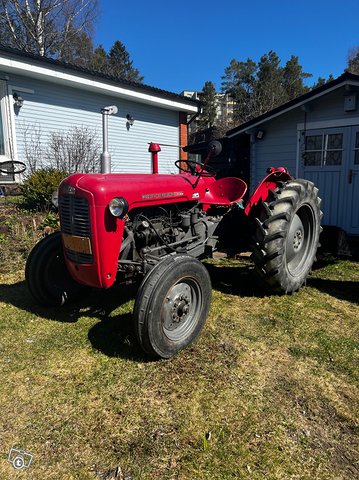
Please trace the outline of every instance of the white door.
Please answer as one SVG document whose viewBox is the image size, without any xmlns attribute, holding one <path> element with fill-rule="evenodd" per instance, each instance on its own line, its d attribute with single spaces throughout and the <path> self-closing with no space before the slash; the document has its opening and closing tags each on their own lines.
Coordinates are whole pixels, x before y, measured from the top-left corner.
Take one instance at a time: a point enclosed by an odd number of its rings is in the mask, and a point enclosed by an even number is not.
<svg viewBox="0 0 359 480">
<path fill-rule="evenodd" d="M 300 147 L 301 157 L 299 177 L 305 178 L 312 181 L 319 189 L 319 194 L 322 199 L 322 209 L 324 213 L 323 221 L 323 225 L 332 225 L 339 226 L 345 229 L 345 211 L 347 180 L 348 168 L 347 161 L 350 139 L 350 127 L 335 128 L 303 131 L 301 135 L 301 145 Z"/>
<path fill-rule="evenodd" d="M 344 228 L 348 234 L 359 234 L 359 126 L 350 127 L 350 135 L 348 155 L 348 170 L 346 176 L 345 194 L 347 198 L 345 216 L 345 224 Z"/>
</svg>

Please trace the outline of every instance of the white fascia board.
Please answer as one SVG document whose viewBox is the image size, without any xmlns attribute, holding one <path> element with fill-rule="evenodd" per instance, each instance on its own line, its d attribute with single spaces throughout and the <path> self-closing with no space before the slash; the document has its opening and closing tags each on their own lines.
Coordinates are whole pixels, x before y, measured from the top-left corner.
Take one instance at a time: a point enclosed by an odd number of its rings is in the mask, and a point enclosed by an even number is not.
<svg viewBox="0 0 359 480">
<path fill-rule="evenodd" d="M 343 86 L 348 85 L 359 86 L 359 82 L 355 81 L 345 81 L 343 82 L 315 95 L 315 96 L 309 98 L 278 112 L 259 121 L 228 136 L 228 138 L 231 138 L 242 133 L 246 133 L 248 134 L 250 130 L 262 124 L 275 118 L 303 105 L 331 92 Z"/>
<path fill-rule="evenodd" d="M 22 61 L 15 59 L 5 58 L 0 55 L 0 69 L 7 72 L 24 75 L 73 87 L 77 87 L 96 92 L 133 101 L 144 103 L 172 110 L 183 111 L 189 113 L 196 113 L 198 110 L 197 106 L 192 106 L 182 102 L 161 97 L 119 86 L 97 80 L 85 77 L 78 74 L 65 72 L 61 69 L 44 67 L 30 61 Z"/>
</svg>

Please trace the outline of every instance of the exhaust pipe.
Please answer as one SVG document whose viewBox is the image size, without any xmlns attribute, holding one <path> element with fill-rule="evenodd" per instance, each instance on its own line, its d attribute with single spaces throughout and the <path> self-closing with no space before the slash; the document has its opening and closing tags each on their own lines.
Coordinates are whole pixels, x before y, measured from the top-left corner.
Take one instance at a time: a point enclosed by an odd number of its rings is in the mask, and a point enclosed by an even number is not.
<svg viewBox="0 0 359 480">
<path fill-rule="evenodd" d="M 101 173 L 111 173 L 111 156 L 108 150 L 108 116 L 113 114 L 117 114 L 118 110 L 117 106 L 108 106 L 101 109 L 102 118 L 103 142 L 103 151 L 100 156 L 101 166 Z"/>
</svg>

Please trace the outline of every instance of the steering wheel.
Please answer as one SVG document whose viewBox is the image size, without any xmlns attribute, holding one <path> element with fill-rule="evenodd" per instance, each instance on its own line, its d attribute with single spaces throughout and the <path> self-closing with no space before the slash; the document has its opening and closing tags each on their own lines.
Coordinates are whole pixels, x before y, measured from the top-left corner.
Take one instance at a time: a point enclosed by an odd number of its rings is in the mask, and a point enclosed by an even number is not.
<svg viewBox="0 0 359 480">
<path fill-rule="evenodd" d="M 11 174 L 9 175 L 23 173 L 26 169 L 26 165 L 22 162 L 18 161 L 14 161 L 10 161 L 1 162 L 0 165 L 0 172 L 6 174 Z"/>
<path fill-rule="evenodd" d="M 178 160 L 176 161 L 175 162 L 175 166 L 181 171 L 185 173 L 188 173 L 188 169 L 194 175 L 199 175 L 200 172 L 203 167 L 203 164 L 199 162 L 195 161 L 182 160 Z M 213 177 L 217 174 L 216 170 L 212 167 L 208 165 L 206 165 L 205 169 L 202 171 L 201 176 L 206 177 Z M 182 165 L 185 165 L 189 168 L 185 169 Z M 199 166 L 199 171 L 198 169 Z"/>
</svg>

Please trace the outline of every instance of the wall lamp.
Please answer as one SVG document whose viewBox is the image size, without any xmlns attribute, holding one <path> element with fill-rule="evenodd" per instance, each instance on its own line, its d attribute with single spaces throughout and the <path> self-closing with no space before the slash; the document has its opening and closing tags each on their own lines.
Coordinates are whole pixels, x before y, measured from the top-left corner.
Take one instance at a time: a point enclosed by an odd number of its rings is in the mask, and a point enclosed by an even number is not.
<svg viewBox="0 0 359 480">
<path fill-rule="evenodd" d="M 20 108 L 21 107 L 23 106 L 24 100 L 22 97 L 15 92 L 13 95 L 14 103 L 15 106 Z"/>
<path fill-rule="evenodd" d="M 133 116 L 132 116 L 128 113 L 126 116 L 127 121 L 126 124 L 126 125 L 129 130 L 129 127 L 133 126 L 134 122 L 135 121 Z"/>
<path fill-rule="evenodd" d="M 258 130 L 256 133 L 256 139 L 258 140 L 262 140 L 264 136 L 265 133 L 264 130 Z"/>
</svg>

